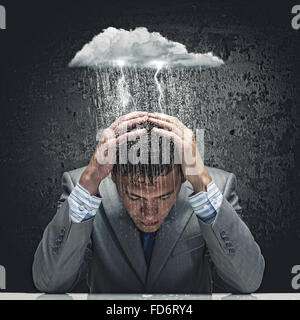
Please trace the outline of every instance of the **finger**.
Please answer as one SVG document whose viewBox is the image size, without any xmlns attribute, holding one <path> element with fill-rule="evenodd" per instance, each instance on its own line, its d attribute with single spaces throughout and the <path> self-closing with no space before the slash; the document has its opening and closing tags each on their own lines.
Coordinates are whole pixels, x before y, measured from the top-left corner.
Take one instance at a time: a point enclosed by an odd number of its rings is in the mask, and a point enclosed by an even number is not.
<svg viewBox="0 0 300 320">
<path fill-rule="evenodd" d="M 148 118 L 148 121 L 159 126 L 164 128 L 165 129 L 172 131 L 177 134 L 177 135 L 182 136 L 182 131 L 172 123 L 165 121 L 153 118 Z"/>
<path fill-rule="evenodd" d="M 147 130 L 145 129 L 140 129 L 130 132 L 124 134 L 119 136 L 117 139 L 117 145 L 121 145 L 122 144 L 127 143 L 127 141 L 133 141 L 139 136 L 141 136 L 147 133 Z"/>
<path fill-rule="evenodd" d="M 111 124 L 110 128 L 114 130 L 121 122 L 130 120 L 135 118 L 147 116 L 148 114 L 148 112 L 136 111 L 122 116 L 117 119 L 113 124 Z"/>
<path fill-rule="evenodd" d="M 162 127 L 171 131 L 174 129 L 174 124 L 170 122 L 164 121 L 166 120 L 162 120 L 155 118 L 150 118 L 149 116 L 149 122 L 150 122 Z"/>
<path fill-rule="evenodd" d="M 172 123 L 178 128 L 182 129 L 180 130 L 185 130 L 187 128 L 178 118 L 164 114 L 160 113 L 156 113 L 150 114 L 149 112 L 148 117 L 149 119 L 153 119 L 153 118 Z"/>
<path fill-rule="evenodd" d="M 181 147 L 182 145 L 182 139 L 178 135 L 171 131 L 168 131 L 163 129 L 153 128 L 152 131 L 171 140 L 175 142 L 177 145 Z"/>
<path fill-rule="evenodd" d="M 109 127 L 110 128 L 107 128 L 103 131 L 100 141 L 104 142 L 108 140 L 109 139 L 115 138 L 115 131 L 113 130 Z"/>
<path fill-rule="evenodd" d="M 139 124 L 141 124 L 147 121 L 149 117 L 145 116 L 144 117 L 140 117 L 130 120 L 125 121 L 120 123 L 119 124 L 116 129 L 117 133 L 119 134 L 127 132 L 127 130 L 132 128 Z"/>
<path fill-rule="evenodd" d="M 112 138 L 97 148 L 95 154 L 97 161 L 100 165 L 109 164 L 113 164 L 115 163 L 116 153 L 116 139 Z"/>
<path fill-rule="evenodd" d="M 153 118 L 169 122 L 174 123 L 176 123 L 176 121 L 180 121 L 178 119 L 172 116 L 167 115 L 162 113 L 158 113 L 156 112 L 154 113 L 150 113 L 148 114 L 149 118 Z"/>
<path fill-rule="evenodd" d="M 148 112 L 144 111 L 135 111 L 130 113 L 129 113 L 125 115 L 124 114 L 124 119 L 127 120 L 128 120 L 135 117 L 139 117 L 143 116 L 148 115 Z"/>
</svg>

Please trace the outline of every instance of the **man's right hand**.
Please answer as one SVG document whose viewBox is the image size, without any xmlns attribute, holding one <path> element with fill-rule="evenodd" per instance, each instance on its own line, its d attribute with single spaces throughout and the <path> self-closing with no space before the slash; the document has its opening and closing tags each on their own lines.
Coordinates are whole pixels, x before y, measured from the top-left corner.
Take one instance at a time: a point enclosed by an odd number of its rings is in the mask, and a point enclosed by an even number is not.
<svg viewBox="0 0 300 320">
<path fill-rule="evenodd" d="M 88 165 L 80 177 L 79 184 L 87 190 L 92 195 L 96 196 L 98 193 L 98 189 L 101 182 L 105 177 L 107 177 L 112 170 L 116 159 L 116 150 L 121 144 L 125 143 L 129 140 L 134 140 L 135 137 L 140 136 L 146 133 L 146 129 L 139 129 L 128 133 L 127 130 L 148 120 L 148 113 L 146 112 L 136 111 L 120 117 L 110 126 L 104 130 L 99 141 L 95 151 Z"/>
</svg>

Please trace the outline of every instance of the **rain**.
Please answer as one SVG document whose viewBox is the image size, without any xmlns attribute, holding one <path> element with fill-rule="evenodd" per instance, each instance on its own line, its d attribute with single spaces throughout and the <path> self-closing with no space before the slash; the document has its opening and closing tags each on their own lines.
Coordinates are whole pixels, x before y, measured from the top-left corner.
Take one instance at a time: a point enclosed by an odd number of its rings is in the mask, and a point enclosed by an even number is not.
<svg viewBox="0 0 300 320">
<path fill-rule="evenodd" d="M 118 117 L 136 110 L 165 113 L 179 118 L 184 123 L 190 119 L 190 115 L 199 102 L 199 90 L 196 89 L 200 80 L 202 70 L 219 67 L 224 64 L 223 60 L 210 53 L 189 53 L 183 44 L 169 40 L 156 32 L 149 32 L 146 28 L 142 27 L 130 31 L 109 27 L 95 37 L 78 52 L 69 64 L 69 68 L 87 68 L 86 78 L 92 93 L 94 105 L 97 111 L 97 126 L 99 130 L 106 127 Z"/>
</svg>

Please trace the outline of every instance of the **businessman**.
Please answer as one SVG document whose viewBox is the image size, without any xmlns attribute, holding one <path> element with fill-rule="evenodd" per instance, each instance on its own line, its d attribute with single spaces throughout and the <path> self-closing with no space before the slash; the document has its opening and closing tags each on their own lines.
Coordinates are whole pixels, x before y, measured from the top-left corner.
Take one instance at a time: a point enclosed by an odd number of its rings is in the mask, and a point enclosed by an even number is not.
<svg viewBox="0 0 300 320">
<path fill-rule="evenodd" d="M 134 112 L 119 118 L 103 132 L 92 158 L 86 167 L 63 173 L 62 181 L 63 192 L 59 200 L 57 212 L 45 231 L 35 254 L 33 266 L 33 278 L 35 285 L 40 291 L 53 293 L 68 292 L 82 279 L 86 278 L 91 293 L 211 293 L 215 290 L 226 292 L 249 293 L 256 291 L 261 284 L 265 263 L 259 247 L 245 223 L 240 219 L 235 175 L 222 170 L 204 166 L 193 133 L 176 118 L 160 113 Z M 158 136 L 157 145 L 150 136 Z M 170 141 L 169 150 L 162 141 Z M 164 159 L 167 152 L 170 156 L 168 160 Z"/>
</svg>

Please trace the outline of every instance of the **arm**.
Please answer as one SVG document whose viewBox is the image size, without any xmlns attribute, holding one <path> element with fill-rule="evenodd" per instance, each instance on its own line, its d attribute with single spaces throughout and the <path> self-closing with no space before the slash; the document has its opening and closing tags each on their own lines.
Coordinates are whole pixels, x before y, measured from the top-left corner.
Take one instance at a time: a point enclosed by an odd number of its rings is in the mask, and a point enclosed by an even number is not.
<svg viewBox="0 0 300 320">
<path fill-rule="evenodd" d="M 93 218 L 76 224 L 72 219 L 72 217 L 68 199 L 70 194 L 74 187 L 74 185 L 69 174 L 64 172 L 62 180 L 63 193 L 58 202 L 58 207 L 56 215 L 44 231 L 43 237 L 36 251 L 32 268 L 34 284 L 40 291 L 52 293 L 57 292 L 69 292 L 72 288 L 85 274 L 87 269 L 88 259 L 91 250 L 89 248 L 93 222 Z"/>
<path fill-rule="evenodd" d="M 97 196 L 100 183 L 112 171 L 115 152 L 115 148 L 133 137 L 145 133 L 145 129 L 137 130 L 133 132 L 119 135 L 119 129 L 123 127 L 133 127 L 137 124 L 146 121 L 145 112 L 134 112 L 130 114 L 119 118 L 108 128 L 104 130 L 95 151 L 88 165 L 80 177 L 79 183 L 74 189 L 74 184 L 69 174 L 65 172 L 62 179 L 63 193 L 58 203 L 57 213 L 44 232 L 43 237 L 36 251 L 32 268 L 34 284 L 40 291 L 49 292 L 67 292 L 86 274 L 91 241 L 90 238 L 93 226 L 94 217 L 100 205 L 101 199 Z"/>
<path fill-rule="evenodd" d="M 207 204 L 208 208 L 198 208 L 194 210 L 199 218 L 199 222 L 212 260 L 216 268 L 217 274 L 230 286 L 240 292 L 247 293 L 257 290 L 261 283 L 265 264 L 259 248 L 248 228 L 238 215 L 236 210 L 240 209 L 236 192 L 236 177 L 231 173 L 228 178 L 220 206 L 217 198 L 215 202 L 217 206 L 212 202 Z M 210 193 L 207 188 L 212 181 L 212 179 L 205 167 L 197 147 L 196 139 L 192 131 L 176 118 L 163 114 L 155 113 L 150 115 L 148 120 L 164 129 L 153 128 L 153 131 L 174 141 L 182 157 L 181 167 L 184 179 L 189 181 L 193 187 L 195 193 Z M 215 216 L 209 211 L 218 211 Z M 215 207 L 210 210 L 210 206 Z"/>
<path fill-rule="evenodd" d="M 231 287 L 242 293 L 250 293 L 256 291 L 259 287 L 262 280 L 265 264 L 264 259 L 259 248 L 246 224 L 241 219 L 237 213 L 241 209 L 238 203 L 238 197 L 236 193 L 236 179 L 234 175 L 230 174 L 227 181 L 223 196 L 222 202 L 212 223 L 205 223 L 202 219 L 198 219 L 200 224 L 203 235 L 206 241 L 209 253 L 217 274 L 217 279 L 222 280 Z"/>
</svg>

